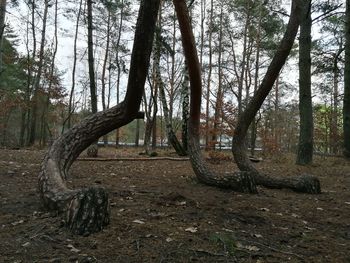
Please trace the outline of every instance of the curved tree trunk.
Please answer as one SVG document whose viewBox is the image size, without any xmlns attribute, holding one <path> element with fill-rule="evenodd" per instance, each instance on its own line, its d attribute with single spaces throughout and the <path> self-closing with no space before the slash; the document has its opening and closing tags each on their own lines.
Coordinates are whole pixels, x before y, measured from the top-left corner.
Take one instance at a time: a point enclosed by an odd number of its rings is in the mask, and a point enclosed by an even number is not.
<svg viewBox="0 0 350 263">
<path fill-rule="evenodd" d="M 186 60 L 188 67 L 190 79 L 191 92 L 190 105 L 190 114 L 188 132 L 188 145 L 189 155 L 193 169 L 199 181 L 209 185 L 230 189 L 243 192 L 255 193 L 257 192 L 254 180 L 251 172 L 237 172 L 231 175 L 218 175 L 214 173 L 206 166 L 200 150 L 199 139 L 200 114 L 202 87 L 200 66 L 190 20 L 186 4 L 184 0 L 173 0 L 179 22 L 182 38 L 182 42 Z"/>
<path fill-rule="evenodd" d="M 248 105 L 239 118 L 234 134 L 232 144 L 232 151 L 236 162 L 240 170 L 253 172 L 256 183 L 271 188 L 289 188 L 297 191 L 311 193 L 320 193 L 320 184 L 318 178 L 311 176 L 302 176 L 295 178 L 286 179 L 269 177 L 258 172 L 253 166 L 246 153 L 246 148 L 244 144 L 249 126 L 267 96 L 271 90 L 276 79 L 289 54 L 294 42 L 299 26 L 302 13 L 303 0 L 293 0 L 292 5 L 292 10 L 285 34 L 280 44 L 261 84 L 259 88 Z"/>
<path fill-rule="evenodd" d="M 45 207 L 52 210 L 57 210 L 62 212 L 66 212 L 66 223 L 73 233 L 85 235 L 101 230 L 105 225 L 109 223 L 109 214 L 108 195 L 102 187 L 97 188 L 93 187 L 85 189 L 79 189 L 73 190 L 68 188 L 66 184 L 66 178 L 71 165 L 81 152 L 97 139 L 105 134 L 130 122 L 138 116 L 138 112 L 144 88 L 145 81 L 149 65 L 149 61 L 152 45 L 157 14 L 159 7 L 159 0 L 145 0 L 141 2 L 136 29 L 126 96 L 124 101 L 116 106 L 105 111 L 91 115 L 68 131 L 56 140 L 46 154 L 38 178 L 39 190 L 41 199 Z"/>
</svg>

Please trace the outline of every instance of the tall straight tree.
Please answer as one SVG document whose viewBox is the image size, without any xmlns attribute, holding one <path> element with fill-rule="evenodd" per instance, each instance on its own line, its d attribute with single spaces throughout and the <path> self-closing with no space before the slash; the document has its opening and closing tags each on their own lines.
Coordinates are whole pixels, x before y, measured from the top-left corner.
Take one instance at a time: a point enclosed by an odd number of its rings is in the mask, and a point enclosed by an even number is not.
<svg viewBox="0 0 350 263">
<path fill-rule="evenodd" d="M 75 31 L 73 49 L 73 59 L 72 78 L 72 84 L 69 99 L 68 113 L 67 122 L 68 120 L 67 128 L 70 129 L 71 125 L 71 117 L 73 113 L 74 110 L 73 105 L 73 98 L 75 90 L 76 69 L 77 61 L 77 45 L 79 29 L 79 24 L 82 8 L 82 0 L 80 0 L 79 5 L 75 27 Z M 63 128 L 64 130 L 64 126 L 63 124 Z"/>
<path fill-rule="evenodd" d="M 299 101 L 300 123 L 300 129 L 298 149 L 296 161 L 297 164 L 302 165 L 311 164 L 313 157 L 313 114 L 312 107 L 311 84 L 311 29 L 312 25 L 311 12 L 311 1 L 309 0 L 304 2 L 304 14 L 307 14 L 302 19 L 300 27 L 299 48 Z"/>
<path fill-rule="evenodd" d="M 44 61 L 44 55 L 46 40 L 46 34 L 47 22 L 48 10 L 50 6 L 49 0 L 45 0 L 44 2 L 44 6 L 42 26 L 41 40 L 40 45 L 38 67 L 36 75 L 34 80 L 33 87 L 33 98 L 31 112 L 31 125 L 30 130 L 29 143 L 30 145 L 34 144 L 36 138 L 37 126 L 37 120 L 38 102 L 39 90 L 43 71 Z M 35 9 L 35 5 L 33 5 L 33 9 L 32 11 L 34 16 Z M 34 24 L 33 27 L 33 36 L 35 33 L 34 28 Z M 33 39 L 33 42 L 35 42 L 35 39 Z M 35 59 L 35 57 L 33 54 L 33 58 Z"/>
<path fill-rule="evenodd" d="M 88 60 L 89 76 L 90 94 L 91 104 L 91 108 L 92 114 L 98 113 L 97 112 L 97 93 L 95 77 L 94 61 L 93 44 L 93 24 L 92 5 L 93 1 L 91 0 L 87 0 L 86 4 L 87 6 L 87 12 L 88 34 Z M 96 157 L 98 153 L 98 149 L 97 144 L 93 144 L 88 150 L 88 155 L 91 157 Z"/>
<path fill-rule="evenodd" d="M 350 159 L 350 0 L 346 0 L 346 16 L 345 37 L 346 41 L 345 48 L 345 80 L 344 91 L 343 112 L 343 120 L 344 142 L 344 156 Z"/>
<path fill-rule="evenodd" d="M 2 61 L 3 43 L 3 38 L 5 26 L 5 22 L 6 8 L 6 0 L 0 0 L 0 76 L 1 74 L 3 69 L 2 68 Z"/>
</svg>

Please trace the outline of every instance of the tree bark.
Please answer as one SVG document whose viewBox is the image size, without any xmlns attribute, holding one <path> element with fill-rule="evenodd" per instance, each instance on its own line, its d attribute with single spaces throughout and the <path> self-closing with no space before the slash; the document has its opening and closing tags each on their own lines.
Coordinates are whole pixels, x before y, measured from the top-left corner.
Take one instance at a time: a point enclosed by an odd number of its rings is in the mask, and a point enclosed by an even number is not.
<svg viewBox="0 0 350 263">
<path fill-rule="evenodd" d="M 332 154 L 337 154 L 338 152 L 338 144 L 339 140 L 338 127 L 338 122 L 339 94 L 339 76 L 340 72 L 338 64 L 339 62 L 339 58 L 342 52 L 342 47 L 340 47 L 340 48 L 334 57 L 333 68 L 333 93 L 332 95 L 333 99 L 333 103 L 331 111 L 331 115 L 330 136 L 330 150 Z"/>
<path fill-rule="evenodd" d="M 44 158 L 39 175 L 39 191 L 42 202 L 47 209 L 61 211 L 66 213 L 66 223 L 73 233 L 85 235 L 101 230 L 109 221 L 109 215 L 108 194 L 103 188 L 69 189 L 66 184 L 66 178 L 71 165 L 81 152 L 97 139 L 107 133 L 130 122 L 134 119 L 138 117 L 138 112 L 144 90 L 144 85 L 149 65 L 149 61 L 152 45 L 157 14 L 159 7 L 159 0 L 145 0 L 141 2 L 134 40 L 127 91 L 123 102 L 105 111 L 99 112 L 89 116 L 57 139 L 49 149 Z"/>
<path fill-rule="evenodd" d="M 282 178 L 271 178 L 258 172 L 251 163 L 246 153 L 246 148 L 244 144 L 249 126 L 272 88 L 289 54 L 294 42 L 300 23 L 301 16 L 303 13 L 303 0 L 293 0 L 292 5 L 292 9 L 286 31 L 269 67 L 259 88 L 239 118 L 237 124 L 234 134 L 232 144 L 232 150 L 234 157 L 234 159 L 241 171 L 248 171 L 252 172 L 257 184 L 272 188 L 289 188 L 297 191 L 309 193 L 320 193 L 320 184 L 318 178 L 311 176 L 302 176 L 287 180 Z"/>
<path fill-rule="evenodd" d="M 218 175 L 213 173 L 207 166 L 201 154 L 199 143 L 199 130 L 202 87 L 201 78 L 201 71 L 190 20 L 186 4 L 184 0 L 173 0 L 180 27 L 182 38 L 182 43 L 189 72 L 191 92 L 190 105 L 190 109 L 188 144 L 189 155 L 193 169 L 199 181 L 209 185 L 230 189 L 243 192 L 255 193 L 257 192 L 254 180 L 250 172 L 237 172 L 231 175 Z"/>
<path fill-rule="evenodd" d="M 312 106 L 311 83 L 311 29 L 312 25 L 311 12 L 311 1 L 306 1 L 303 5 L 303 15 L 300 26 L 299 49 L 299 102 L 300 124 L 300 129 L 298 149 L 296 163 L 300 165 L 306 165 L 312 163 L 313 155 L 313 113 Z"/>
<path fill-rule="evenodd" d="M 189 109 L 189 99 L 190 93 L 189 95 L 190 90 L 188 67 L 189 66 L 185 65 L 184 79 L 182 84 L 181 86 L 182 106 L 182 146 L 187 156 L 188 148 L 188 129 Z"/>
<path fill-rule="evenodd" d="M 343 153 L 345 157 L 350 159 L 350 0 L 346 0 L 346 22 L 345 37 L 346 41 L 345 48 L 345 61 L 344 88 L 343 111 L 343 125 L 344 149 Z"/>
</svg>

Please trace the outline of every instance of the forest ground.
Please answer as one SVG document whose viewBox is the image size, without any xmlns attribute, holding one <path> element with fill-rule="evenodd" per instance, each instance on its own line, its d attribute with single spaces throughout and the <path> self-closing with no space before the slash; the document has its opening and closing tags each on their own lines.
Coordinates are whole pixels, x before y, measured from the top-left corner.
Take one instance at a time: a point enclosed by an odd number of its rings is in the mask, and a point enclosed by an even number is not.
<svg viewBox="0 0 350 263">
<path fill-rule="evenodd" d="M 315 262 L 350 262 L 350 163 L 341 158 L 317 157 L 313 165 L 303 167 L 294 165 L 293 156 L 282 156 L 267 158 L 257 164 L 258 168 L 266 173 L 282 176 L 290 176 L 306 173 L 317 175 L 321 182 L 322 194 L 318 195 L 301 194 L 286 190 L 272 190 L 260 188 L 257 195 L 242 194 L 203 185 L 197 182 L 189 161 L 152 160 L 148 161 L 76 161 L 72 167 L 69 182 L 70 187 L 82 187 L 94 185 L 102 185 L 108 189 L 111 203 L 111 224 L 101 232 L 85 237 L 71 235 L 65 227 L 61 217 L 43 210 L 39 201 L 37 191 L 37 175 L 44 152 L 36 150 L 10 150 L 0 149 L 0 262 L 132 262 Z M 137 154 L 141 149 L 134 150 L 109 148 L 100 150 L 101 157 L 141 157 Z M 215 171 L 228 172 L 236 168 L 232 161 L 221 161 L 217 164 L 210 164 Z M 174 152 L 162 150 L 160 154 L 175 157 Z"/>
</svg>

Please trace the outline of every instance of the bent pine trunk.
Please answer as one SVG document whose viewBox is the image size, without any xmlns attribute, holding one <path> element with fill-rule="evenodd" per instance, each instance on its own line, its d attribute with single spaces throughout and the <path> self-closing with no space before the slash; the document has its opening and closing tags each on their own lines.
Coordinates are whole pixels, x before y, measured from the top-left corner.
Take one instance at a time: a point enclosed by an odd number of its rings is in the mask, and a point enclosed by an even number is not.
<svg viewBox="0 0 350 263">
<path fill-rule="evenodd" d="M 73 233 L 84 235 L 99 231 L 109 223 L 109 213 L 108 194 L 102 187 L 92 187 L 85 189 L 79 189 L 73 190 L 68 188 L 66 184 L 66 179 L 70 166 L 83 150 L 100 137 L 115 129 L 120 127 L 130 122 L 134 119 L 138 117 L 138 112 L 144 90 L 144 86 L 149 64 L 149 60 L 152 47 L 156 19 L 159 6 L 159 0 L 145 0 L 141 2 L 134 40 L 127 91 L 124 101 L 116 106 L 105 111 L 91 115 L 68 131 L 55 141 L 46 154 L 38 178 L 39 190 L 41 199 L 44 205 L 47 209 L 60 211 L 66 213 L 66 223 Z"/>
<path fill-rule="evenodd" d="M 232 144 L 232 150 L 234 157 L 234 159 L 241 171 L 248 171 L 253 172 L 256 184 L 271 188 L 288 188 L 299 192 L 312 193 L 320 193 L 320 182 L 316 177 L 308 175 L 302 175 L 298 177 L 286 179 L 284 178 L 273 178 L 259 173 L 253 166 L 246 153 L 246 149 L 244 144 L 246 140 L 247 131 L 251 122 L 253 121 L 255 116 L 272 88 L 274 83 L 278 76 L 282 67 L 283 67 L 292 47 L 300 24 L 301 16 L 306 14 L 302 13 L 304 2 L 303 0 L 293 0 L 291 13 L 285 34 L 277 50 L 260 86 L 244 111 L 240 116 L 234 133 Z"/>
<path fill-rule="evenodd" d="M 199 139 L 200 114 L 202 89 L 200 64 L 198 59 L 196 47 L 189 16 L 186 4 L 184 0 L 173 0 L 180 27 L 182 38 L 182 43 L 189 72 L 191 92 L 190 103 L 190 114 L 188 132 L 188 148 L 190 160 L 194 171 L 199 181 L 205 184 L 223 188 L 227 188 L 241 192 L 256 193 L 257 191 L 255 183 L 251 172 L 239 172 L 229 175 L 225 174 L 221 175 L 216 174 L 207 167 L 200 150 Z"/>
</svg>

